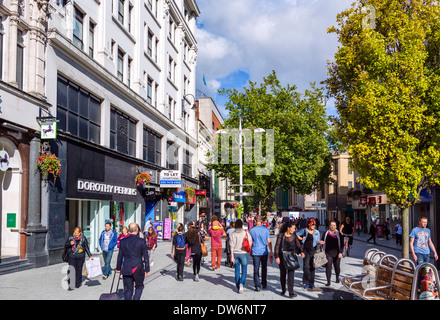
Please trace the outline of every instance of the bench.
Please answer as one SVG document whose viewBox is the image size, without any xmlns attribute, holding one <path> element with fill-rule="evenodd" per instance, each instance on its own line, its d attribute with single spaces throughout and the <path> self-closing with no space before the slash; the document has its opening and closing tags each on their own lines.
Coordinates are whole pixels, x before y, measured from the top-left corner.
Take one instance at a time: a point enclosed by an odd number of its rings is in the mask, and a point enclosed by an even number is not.
<svg viewBox="0 0 440 320">
<path fill-rule="evenodd" d="M 367 253 L 364 260 L 363 273 L 359 275 L 342 278 L 342 284 L 351 292 L 365 300 L 398 300 L 439 299 L 440 287 L 439 279 L 437 270 L 431 263 L 426 263 L 416 266 L 413 261 L 405 258 L 399 259 L 392 255 L 383 255 L 378 263 L 371 261 L 376 253 L 377 256 L 380 251 L 373 251 L 367 260 Z M 427 278 L 427 271 L 429 274 Z M 418 291 L 421 287 L 423 289 Z"/>
</svg>

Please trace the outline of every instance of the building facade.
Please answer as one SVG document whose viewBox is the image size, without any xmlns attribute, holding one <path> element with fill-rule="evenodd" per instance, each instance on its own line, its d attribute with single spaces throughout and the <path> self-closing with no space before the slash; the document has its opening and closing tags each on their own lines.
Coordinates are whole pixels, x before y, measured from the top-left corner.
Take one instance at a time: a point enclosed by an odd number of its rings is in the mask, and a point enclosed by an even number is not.
<svg viewBox="0 0 440 320">
<path fill-rule="evenodd" d="M 27 238 L 27 247 L 32 242 L 22 229 L 27 231 L 31 225 L 44 241 L 43 253 L 49 264 L 58 262 L 66 238 L 76 226 L 81 227 L 88 238 L 93 252 L 99 252 L 98 239 L 106 221 L 111 221 L 118 232 L 123 225 L 136 221 L 142 228 L 147 217 L 162 221 L 170 215 L 169 201 L 178 195 L 160 187 L 160 171 L 177 170 L 181 177 L 181 190 L 188 186 L 197 187 L 198 182 L 196 169 L 197 147 L 194 104 L 197 45 L 195 37 L 195 20 L 201 14 L 195 1 L 146 0 L 78 1 L 55 0 L 51 1 L 7 0 L 0 3 L 2 56 L 1 72 L 2 106 L 0 138 L 13 156 L 12 167 L 2 175 L 11 180 L 8 191 L 1 196 L 2 220 L 5 212 L 16 212 L 17 227 L 4 230 L 7 221 L 2 223 L 2 251 L 9 254 L 26 253 L 22 239 Z M 61 160 L 62 172 L 56 180 L 41 181 L 41 176 L 34 176 L 36 158 L 42 153 L 42 146 Z M 41 119 L 54 119 L 57 126 L 57 138 L 45 143 L 39 139 Z M 177 206 L 176 219 L 180 222 L 196 219 L 196 205 L 190 201 L 184 201 Z M 148 186 L 136 186 L 135 177 L 142 172 L 148 172 L 152 178 Z M 36 185 L 40 186 L 41 203 L 31 204 Z M 22 191 L 18 200 L 9 201 L 8 192 Z"/>
</svg>

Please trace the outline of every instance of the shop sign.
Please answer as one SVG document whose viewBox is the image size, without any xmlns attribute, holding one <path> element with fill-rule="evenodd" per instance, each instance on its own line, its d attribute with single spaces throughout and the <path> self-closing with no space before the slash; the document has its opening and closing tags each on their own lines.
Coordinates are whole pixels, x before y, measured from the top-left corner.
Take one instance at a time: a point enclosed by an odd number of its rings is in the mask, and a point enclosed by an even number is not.
<svg viewBox="0 0 440 320">
<path fill-rule="evenodd" d="M 163 188 L 181 188 L 181 174 L 179 170 L 162 170 L 160 173 L 160 187 Z"/>
<path fill-rule="evenodd" d="M 144 197 L 146 201 L 155 201 L 156 197 L 156 193 L 155 188 L 150 188 L 148 187 L 144 189 Z"/>
<path fill-rule="evenodd" d="M 153 220 L 152 225 L 157 235 L 158 240 L 159 239 L 163 239 L 163 234 L 164 236 L 163 229 L 163 222 L 161 221 L 154 221 Z"/>
<path fill-rule="evenodd" d="M 196 195 L 201 195 L 199 196 L 203 195 L 206 196 L 206 190 L 196 190 Z"/>
<path fill-rule="evenodd" d="M 57 122 L 53 121 L 54 122 L 45 122 L 41 124 L 41 134 L 40 139 L 56 139 L 57 137 Z"/>
<path fill-rule="evenodd" d="M 171 222 L 172 222 L 170 218 L 165 218 L 164 221 L 164 234 L 163 238 L 166 240 L 171 239 Z"/>
<path fill-rule="evenodd" d="M 186 195 L 185 191 L 179 191 L 181 192 L 177 192 L 173 193 L 173 201 L 180 203 L 185 203 L 185 199 Z"/>
<path fill-rule="evenodd" d="M 368 205 L 376 205 L 376 197 L 368 197 Z"/>
<path fill-rule="evenodd" d="M 10 159 L 9 155 L 5 150 L 1 150 L 0 153 L 0 171 L 4 171 L 8 170 L 10 163 Z"/>
<path fill-rule="evenodd" d="M 9 228 L 16 228 L 17 226 L 17 214 L 15 213 L 7 213 L 6 216 L 6 227 Z"/>
<path fill-rule="evenodd" d="M 78 179 L 77 184 L 77 191 L 80 192 L 104 193 L 108 194 L 112 194 L 127 195 L 136 196 L 137 194 L 136 189 L 114 185 L 98 182 L 89 181 Z"/>
<path fill-rule="evenodd" d="M 360 200 L 360 205 L 365 206 L 367 203 L 367 197 L 361 197 Z"/>
</svg>

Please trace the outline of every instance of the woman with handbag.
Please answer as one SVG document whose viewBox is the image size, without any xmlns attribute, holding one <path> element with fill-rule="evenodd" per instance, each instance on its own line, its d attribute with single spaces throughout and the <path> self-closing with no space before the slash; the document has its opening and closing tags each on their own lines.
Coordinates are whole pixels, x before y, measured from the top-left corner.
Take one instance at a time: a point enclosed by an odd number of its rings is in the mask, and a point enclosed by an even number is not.
<svg viewBox="0 0 440 320">
<path fill-rule="evenodd" d="M 327 282 L 326 286 L 330 286 L 331 273 L 332 269 L 332 265 L 334 266 L 336 278 L 336 283 L 339 283 L 340 267 L 340 262 L 342 257 L 343 247 L 343 239 L 341 239 L 341 233 L 337 230 L 336 225 L 336 221 L 332 220 L 329 225 L 329 230 L 324 233 L 322 239 L 324 242 L 324 251 L 326 255 L 327 259 L 326 270 L 326 276 Z"/>
<path fill-rule="evenodd" d="M 276 262 L 279 266 L 280 271 L 281 295 L 286 294 L 286 279 L 287 281 L 287 288 L 289 292 L 289 298 L 294 298 L 297 296 L 294 292 L 294 272 L 299 267 L 299 263 L 295 254 L 301 254 L 301 256 L 304 260 L 304 255 L 301 244 L 295 233 L 296 227 L 293 221 L 289 220 L 282 224 L 282 226 L 277 237 L 274 253 Z"/>
<path fill-rule="evenodd" d="M 67 251 L 67 258 L 69 266 L 73 267 L 75 271 L 75 277 L 69 276 L 68 279 L 69 291 L 73 290 L 71 282 L 70 284 L 70 279 L 73 278 L 75 279 L 75 288 L 79 288 L 81 286 L 82 276 L 82 271 L 85 260 L 85 253 L 93 260 L 93 258 L 89 248 L 88 242 L 86 238 L 83 234 L 81 228 L 77 227 L 74 230 L 73 235 L 68 238 L 65 244 L 65 248 Z"/>
<path fill-rule="evenodd" d="M 231 262 L 235 265 L 235 282 L 237 289 L 238 293 L 242 294 L 247 276 L 248 254 L 250 252 L 252 244 L 252 239 L 249 233 L 243 229 L 243 223 L 241 219 L 237 219 L 235 222 L 235 230 L 230 235 Z"/>
<path fill-rule="evenodd" d="M 320 234 L 318 230 L 316 230 L 316 222 L 314 218 L 309 218 L 307 221 L 306 228 L 300 230 L 297 235 L 302 242 L 303 247 L 303 251 L 305 256 L 303 260 L 303 269 L 304 273 L 303 278 L 304 289 L 315 289 L 314 281 L 315 279 L 315 275 L 314 256 L 317 249 L 317 244 L 324 244 L 324 242 L 320 240 Z"/>
<path fill-rule="evenodd" d="M 197 228 L 193 225 L 192 224 L 189 228 L 187 233 L 188 247 L 191 251 L 191 256 L 193 260 L 193 272 L 194 276 L 193 280 L 196 282 L 200 281 L 199 280 L 199 276 L 202 254 L 202 245 L 204 240 L 201 236 Z"/>
</svg>

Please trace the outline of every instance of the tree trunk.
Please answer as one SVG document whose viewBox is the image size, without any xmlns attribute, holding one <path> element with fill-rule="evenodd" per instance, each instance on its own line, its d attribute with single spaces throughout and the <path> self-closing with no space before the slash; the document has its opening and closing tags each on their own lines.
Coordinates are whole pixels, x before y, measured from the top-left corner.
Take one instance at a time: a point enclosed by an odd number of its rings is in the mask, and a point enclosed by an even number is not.
<svg viewBox="0 0 440 320">
<path fill-rule="evenodd" d="M 409 208 L 401 208 L 402 224 L 402 258 L 409 258 Z"/>
</svg>

